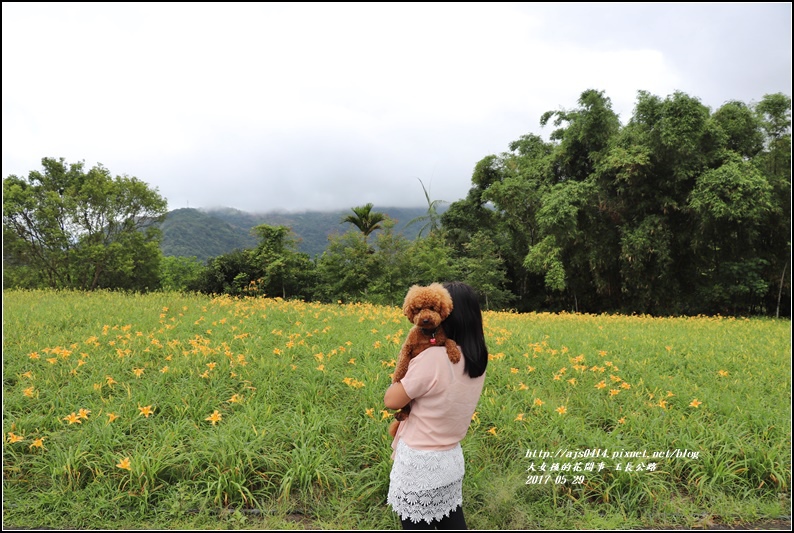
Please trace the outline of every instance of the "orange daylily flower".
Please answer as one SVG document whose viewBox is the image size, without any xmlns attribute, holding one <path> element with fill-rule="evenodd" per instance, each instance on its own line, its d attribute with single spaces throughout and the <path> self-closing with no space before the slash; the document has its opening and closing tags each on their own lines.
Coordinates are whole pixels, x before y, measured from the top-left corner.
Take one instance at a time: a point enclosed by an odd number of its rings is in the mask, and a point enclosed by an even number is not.
<svg viewBox="0 0 794 533">
<path fill-rule="evenodd" d="M 222 415 L 216 409 L 211 415 L 204 419 L 207 421 L 211 422 L 213 426 L 222 419 Z"/>
</svg>

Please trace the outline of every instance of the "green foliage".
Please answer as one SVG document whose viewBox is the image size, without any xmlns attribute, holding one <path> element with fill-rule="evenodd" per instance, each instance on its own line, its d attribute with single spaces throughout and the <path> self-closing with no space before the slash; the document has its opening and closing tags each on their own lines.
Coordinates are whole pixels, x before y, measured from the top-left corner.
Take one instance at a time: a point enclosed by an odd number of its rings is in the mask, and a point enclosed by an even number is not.
<svg viewBox="0 0 794 533">
<path fill-rule="evenodd" d="M 317 260 L 318 287 L 316 293 L 322 301 L 365 301 L 368 287 L 369 276 L 372 268 L 372 255 L 364 233 L 350 233 L 331 237 L 325 252 Z"/>
<path fill-rule="evenodd" d="M 180 257 L 166 256 L 162 258 L 160 266 L 160 282 L 162 290 L 171 292 L 188 290 L 188 287 L 195 286 L 205 266 L 195 257 Z"/>
<path fill-rule="evenodd" d="M 359 229 L 366 238 L 376 230 L 381 229 L 381 223 L 387 218 L 383 213 L 371 211 L 374 206 L 371 202 L 362 206 L 352 208 L 354 215 L 348 215 L 342 218 L 342 223 L 350 223 Z"/>
<path fill-rule="evenodd" d="M 125 176 L 112 177 L 109 171 L 99 164 L 85 172 L 83 162 L 68 165 L 63 159 L 43 158 L 43 172 L 31 171 L 27 180 L 11 175 L 3 181 L 3 217 L 4 255 L 9 254 L 11 268 L 23 268 L 22 273 L 15 278 L 28 285 L 34 272 L 39 278 L 38 286 L 87 289 L 110 288 L 145 290 L 156 288 L 159 282 L 157 275 L 160 257 L 159 232 L 152 224 L 166 214 L 166 201 L 137 178 Z"/>
<path fill-rule="evenodd" d="M 506 274 L 503 260 L 500 256 L 497 246 L 485 232 L 477 232 L 465 246 L 467 255 L 463 268 L 464 272 L 463 281 L 475 288 L 483 300 L 481 305 L 484 310 L 506 309 L 515 296 L 503 288 L 506 284 Z"/>
<path fill-rule="evenodd" d="M 524 265 L 529 271 L 545 275 L 544 279 L 546 287 L 553 291 L 563 291 L 566 287 L 565 269 L 560 257 L 562 251 L 556 244 L 555 238 L 551 234 L 535 245 L 531 247 L 524 261 Z"/>
<path fill-rule="evenodd" d="M 622 127 L 602 92 L 588 90 L 581 94 L 578 109 L 544 113 L 540 125 L 554 124 L 549 143 L 529 134 L 510 144 L 510 152 L 484 158 L 475 168 L 468 197 L 452 204 L 442 219 L 448 240 L 461 258 L 467 257 L 467 246 L 479 230 L 490 234 L 505 264 L 506 279 L 501 289 L 516 293 L 518 310 L 545 308 L 672 314 L 721 313 L 731 314 L 762 313 L 791 313 L 785 303 L 791 289 L 787 272 L 790 253 L 790 98 L 782 94 L 767 95 L 755 107 L 732 101 L 713 112 L 697 99 L 678 91 L 664 99 L 640 90 L 633 117 Z"/>
<path fill-rule="evenodd" d="M 427 213 L 411 220 L 407 223 L 406 228 L 416 223 L 424 222 L 424 225 L 419 229 L 418 236 L 420 239 L 423 232 L 427 230 L 432 233 L 439 230 L 441 226 L 440 218 L 441 216 L 438 210 L 438 206 L 445 201 L 437 199 L 432 201 L 431 202 L 429 194 L 420 178 L 419 180 L 421 185 L 428 205 Z"/>
</svg>

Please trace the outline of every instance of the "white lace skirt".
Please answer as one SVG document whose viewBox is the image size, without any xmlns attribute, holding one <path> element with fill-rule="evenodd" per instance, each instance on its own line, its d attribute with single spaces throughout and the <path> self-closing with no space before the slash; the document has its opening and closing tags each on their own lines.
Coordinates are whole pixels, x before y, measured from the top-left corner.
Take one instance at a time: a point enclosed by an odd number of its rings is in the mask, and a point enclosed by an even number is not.
<svg viewBox="0 0 794 533">
<path fill-rule="evenodd" d="M 416 524 L 423 519 L 429 523 L 448 515 L 462 504 L 462 483 L 465 470 L 463 453 L 460 444 L 450 450 L 438 451 L 412 449 L 399 440 L 390 476 L 390 482 L 387 502 L 402 519 L 409 519 Z"/>
</svg>

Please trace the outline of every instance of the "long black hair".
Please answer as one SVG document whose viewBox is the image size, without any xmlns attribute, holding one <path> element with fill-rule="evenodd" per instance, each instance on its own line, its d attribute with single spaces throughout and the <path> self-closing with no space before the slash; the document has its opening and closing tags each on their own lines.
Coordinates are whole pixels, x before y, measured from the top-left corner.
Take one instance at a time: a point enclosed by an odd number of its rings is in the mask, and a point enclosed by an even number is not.
<svg viewBox="0 0 794 533">
<path fill-rule="evenodd" d="M 454 281 L 456 282 L 444 282 L 443 285 L 451 295 L 453 302 L 453 310 L 443 323 L 446 335 L 453 340 L 461 347 L 465 361 L 464 371 L 472 378 L 479 377 L 485 372 L 488 360 L 488 350 L 485 342 L 481 309 L 476 292 L 466 283 Z"/>
</svg>

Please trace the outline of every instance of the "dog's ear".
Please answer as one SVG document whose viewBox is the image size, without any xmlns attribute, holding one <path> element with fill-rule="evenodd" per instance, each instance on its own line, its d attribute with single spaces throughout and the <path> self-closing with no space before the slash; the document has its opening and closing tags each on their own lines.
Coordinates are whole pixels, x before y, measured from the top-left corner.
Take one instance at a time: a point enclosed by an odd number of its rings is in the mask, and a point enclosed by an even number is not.
<svg viewBox="0 0 794 533">
<path fill-rule="evenodd" d="M 421 290 L 421 286 L 417 285 L 412 285 L 409 289 L 406 295 L 403 305 L 403 312 L 406 317 L 411 321 L 413 321 L 414 313 L 412 308 L 415 302 L 414 301 L 418 292 Z"/>
</svg>

